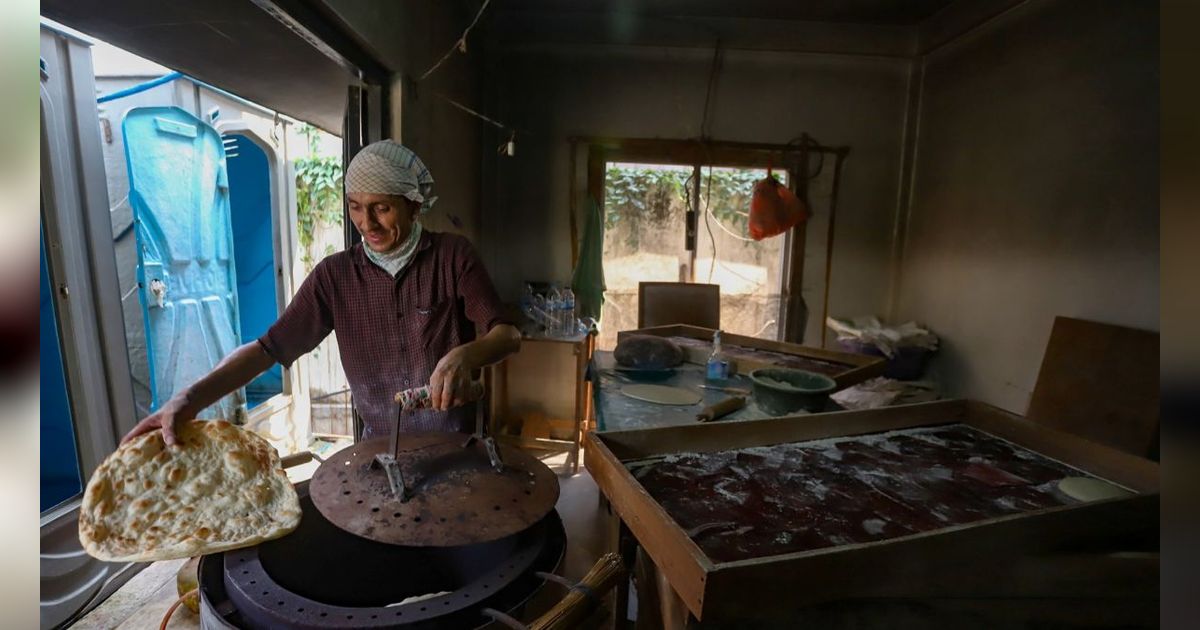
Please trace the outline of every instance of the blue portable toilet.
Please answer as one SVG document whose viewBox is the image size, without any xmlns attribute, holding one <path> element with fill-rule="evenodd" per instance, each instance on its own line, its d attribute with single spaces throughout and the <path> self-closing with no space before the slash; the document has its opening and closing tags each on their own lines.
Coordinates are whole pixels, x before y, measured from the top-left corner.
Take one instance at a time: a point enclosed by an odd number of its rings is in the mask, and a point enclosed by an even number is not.
<svg viewBox="0 0 1200 630">
<path fill-rule="evenodd" d="M 129 183 L 129 198 L 136 224 L 139 298 L 145 324 L 152 408 L 156 409 L 177 392 L 203 376 L 240 343 L 241 336 L 227 166 L 220 134 L 211 126 L 179 107 L 138 107 L 127 112 L 122 125 Z M 245 418 L 245 393 L 240 389 L 202 412 L 201 417 L 217 417 L 237 421 Z"/>
<path fill-rule="evenodd" d="M 274 218 L 269 156 L 267 152 L 247 130 L 224 132 L 229 185 L 233 244 L 235 255 L 241 343 L 245 343 L 260 338 L 276 320 L 280 311 L 279 279 L 284 271 L 277 261 L 277 227 Z M 246 385 L 247 406 L 251 409 L 283 391 L 283 369 L 278 363 Z"/>
</svg>

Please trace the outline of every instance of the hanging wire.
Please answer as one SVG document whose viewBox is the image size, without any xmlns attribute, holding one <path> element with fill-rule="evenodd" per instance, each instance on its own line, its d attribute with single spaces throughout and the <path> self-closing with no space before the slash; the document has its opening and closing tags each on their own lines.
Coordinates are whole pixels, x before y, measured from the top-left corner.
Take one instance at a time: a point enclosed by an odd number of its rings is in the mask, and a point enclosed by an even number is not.
<svg viewBox="0 0 1200 630">
<path fill-rule="evenodd" d="M 472 29 L 476 26 L 489 5 L 491 0 L 484 0 L 474 18 L 461 35 L 444 55 L 425 72 L 417 81 L 422 82 L 431 75 L 456 52 L 467 53 L 467 38 Z M 454 100 L 441 93 L 435 93 L 435 95 L 457 108 L 473 116 L 491 124 L 502 130 L 507 130 L 511 131 L 509 139 L 498 147 L 497 153 L 512 156 L 515 143 L 515 132 L 512 128 Z"/>
<path fill-rule="evenodd" d="M 708 212 L 713 218 L 717 226 L 729 236 L 741 241 L 750 242 L 757 242 L 752 238 L 742 236 L 723 225 L 719 218 L 715 217 L 715 214 L 710 209 Z M 739 214 L 745 214 L 744 212 Z"/>
<path fill-rule="evenodd" d="M 818 150 L 814 152 L 819 155 L 820 160 L 815 171 L 807 176 L 808 181 L 814 179 L 822 173 L 825 160 L 825 153 L 821 144 L 809 136 L 803 135 L 790 140 L 787 144 L 789 146 L 800 144 L 808 146 L 810 148 Z"/>
<path fill-rule="evenodd" d="M 435 95 L 444 100 L 453 106 L 465 112 L 483 120 L 503 130 L 510 128 L 502 123 L 493 119 L 470 108 L 439 92 L 436 92 Z"/>
<path fill-rule="evenodd" d="M 461 36 L 447 52 L 417 80 L 422 82 L 434 72 L 457 51 L 459 51 L 465 54 L 467 50 L 467 37 L 469 33 L 479 20 L 490 3 L 490 0 L 485 0 L 472 21 L 466 28 Z"/>
<path fill-rule="evenodd" d="M 710 214 L 711 216 L 710 206 L 713 166 L 710 164 L 708 168 L 708 172 L 705 195 L 705 205 L 704 209 L 705 215 L 705 224 L 710 240 L 712 248 L 712 257 L 708 277 L 708 283 L 711 284 L 714 270 L 716 265 L 717 255 L 715 239 L 710 222 Z"/>
<path fill-rule="evenodd" d="M 710 73 L 707 87 L 700 131 L 700 135 L 702 139 L 709 137 L 709 128 L 710 122 L 709 118 L 710 106 L 715 90 L 715 86 L 716 80 L 723 57 L 723 52 L 721 39 L 717 38 L 714 49 L 714 53 L 710 68 Z"/>
<path fill-rule="evenodd" d="M 718 259 L 715 237 L 711 227 L 710 218 L 722 229 L 736 238 L 744 240 L 752 240 L 738 236 L 725 228 L 715 216 L 710 207 L 713 167 L 710 163 L 707 177 L 704 206 L 705 224 L 712 248 L 712 255 L 707 283 L 711 284 L 713 274 L 718 264 L 727 272 L 757 287 L 763 284 L 739 273 Z"/>
</svg>

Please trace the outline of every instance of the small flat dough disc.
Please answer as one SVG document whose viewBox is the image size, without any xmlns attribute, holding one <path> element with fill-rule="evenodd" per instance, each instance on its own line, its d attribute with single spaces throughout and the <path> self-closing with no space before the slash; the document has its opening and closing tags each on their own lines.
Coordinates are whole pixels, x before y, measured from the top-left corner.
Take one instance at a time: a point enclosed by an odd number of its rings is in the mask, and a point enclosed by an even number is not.
<svg viewBox="0 0 1200 630">
<path fill-rule="evenodd" d="M 1097 479 L 1085 477 L 1068 477 L 1061 480 L 1058 485 L 1059 490 L 1068 496 L 1077 500 L 1087 502 L 1126 497 L 1131 495 L 1132 493 L 1113 484 Z"/>
<path fill-rule="evenodd" d="M 621 389 L 622 394 L 634 399 L 658 404 L 683 406 L 697 404 L 703 399 L 699 393 L 676 387 L 648 384 L 627 385 Z"/>
</svg>

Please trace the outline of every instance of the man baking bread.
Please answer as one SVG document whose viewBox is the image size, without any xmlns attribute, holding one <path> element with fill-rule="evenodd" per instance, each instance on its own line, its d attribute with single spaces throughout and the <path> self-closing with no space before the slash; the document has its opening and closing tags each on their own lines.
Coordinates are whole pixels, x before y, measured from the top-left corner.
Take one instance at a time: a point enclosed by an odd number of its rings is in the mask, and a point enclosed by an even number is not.
<svg viewBox="0 0 1200 630">
<path fill-rule="evenodd" d="M 432 194 L 433 178 L 415 153 L 390 139 L 368 145 L 353 158 L 344 176 L 350 218 L 364 241 L 320 261 L 300 287 L 287 309 L 261 338 L 236 348 L 210 371 L 145 418 L 121 441 L 161 428 L 167 445 L 176 444 L 175 427 L 278 363 L 286 367 L 319 344 L 331 331 L 335 332 L 345 373 L 363 429 L 362 439 L 388 435 L 399 411 L 392 398 L 397 392 L 429 383 L 432 408 L 402 415 L 400 429 L 406 431 L 472 431 L 475 415 L 467 400 L 472 371 L 501 360 L 520 349 L 520 332 L 503 314 L 501 302 L 475 250 L 465 237 L 424 230 L 417 219 L 437 201 Z"/>
</svg>

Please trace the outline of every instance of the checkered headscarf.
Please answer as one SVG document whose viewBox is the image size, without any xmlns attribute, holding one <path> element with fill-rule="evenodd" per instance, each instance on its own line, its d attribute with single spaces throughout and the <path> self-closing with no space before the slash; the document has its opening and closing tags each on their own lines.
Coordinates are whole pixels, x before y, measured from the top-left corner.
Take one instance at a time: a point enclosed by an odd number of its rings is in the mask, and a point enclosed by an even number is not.
<svg viewBox="0 0 1200 630">
<path fill-rule="evenodd" d="M 421 204 L 420 213 L 426 213 L 438 198 L 432 195 L 433 179 L 427 168 L 414 152 L 393 140 L 383 140 L 364 147 L 351 161 L 344 177 L 346 193 L 359 193 L 399 195 Z"/>
</svg>

